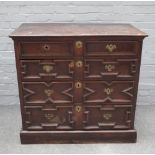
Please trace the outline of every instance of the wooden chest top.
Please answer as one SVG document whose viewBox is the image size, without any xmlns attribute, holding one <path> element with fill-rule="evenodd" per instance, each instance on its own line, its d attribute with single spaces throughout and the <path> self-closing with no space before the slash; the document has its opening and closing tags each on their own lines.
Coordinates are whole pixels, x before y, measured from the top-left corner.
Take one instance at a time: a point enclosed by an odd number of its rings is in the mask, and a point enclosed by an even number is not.
<svg viewBox="0 0 155 155">
<path fill-rule="evenodd" d="M 9 36 L 13 38 L 16 37 L 35 37 L 39 36 L 41 37 L 54 36 L 58 37 L 56 36 L 139 36 L 143 37 L 147 36 L 146 34 L 133 26 L 129 24 L 87 24 L 83 23 L 79 24 L 63 23 L 24 23 Z"/>
</svg>

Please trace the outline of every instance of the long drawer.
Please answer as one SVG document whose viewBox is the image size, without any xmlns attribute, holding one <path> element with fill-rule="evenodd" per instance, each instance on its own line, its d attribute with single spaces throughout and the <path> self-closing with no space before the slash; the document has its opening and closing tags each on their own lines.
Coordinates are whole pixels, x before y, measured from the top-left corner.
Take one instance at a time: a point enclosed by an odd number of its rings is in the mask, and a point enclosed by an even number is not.
<svg viewBox="0 0 155 155">
<path fill-rule="evenodd" d="M 22 79 L 22 80 L 37 81 L 41 81 L 66 80 L 73 80 L 76 75 L 76 79 L 79 75 L 79 78 L 83 76 L 83 79 L 88 80 L 116 80 L 114 79 L 123 80 L 134 80 L 136 76 L 137 71 L 138 63 L 137 59 L 131 59 L 121 58 L 123 59 L 118 58 L 108 59 L 103 58 L 97 59 L 93 58 L 91 59 L 87 59 L 83 60 L 79 59 L 76 60 L 72 59 L 57 59 L 45 60 L 47 59 L 41 60 L 20 60 L 21 75 Z M 75 76 L 75 72 L 76 70 L 76 74 Z"/>
<path fill-rule="evenodd" d="M 135 85 L 134 81 L 114 81 L 110 82 L 102 81 L 88 81 L 74 82 L 70 81 L 72 82 L 49 82 L 51 83 L 45 82 L 22 82 L 22 84 L 24 103 L 29 105 L 38 104 L 47 104 L 45 103 L 49 102 L 52 104 L 74 103 L 74 98 L 79 96 L 77 95 L 80 94 L 79 98 L 83 98 L 82 104 L 89 104 L 93 105 L 102 104 L 133 104 L 134 98 L 135 89 Z"/>
<path fill-rule="evenodd" d="M 25 106 L 25 129 L 28 130 L 71 130 L 76 129 L 76 128 L 75 124 L 78 122 L 82 124 L 80 128 L 78 129 L 87 130 L 94 130 L 98 129 L 101 130 L 112 129 L 116 130 L 119 129 L 130 129 L 133 127 L 133 123 L 132 118 L 133 109 L 132 105 L 109 105 L 87 106 L 83 106 L 82 109 L 81 116 L 81 120 L 78 120 L 78 116 L 75 112 L 74 114 L 74 110 L 73 106 L 60 106 L 58 105 L 54 107 L 56 108 L 47 108 L 44 106 Z"/>
<path fill-rule="evenodd" d="M 95 41 L 87 39 L 83 39 L 79 38 L 73 39 L 70 38 L 69 40 L 54 40 L 54 39 L 50 41 L 42 40 L 44 41 L 37 41 L 37 40 L 32 42 L 24 41 L 20 43 L 20 58 L 29 58 L 27 59 L 36 58 L 34 59 L 41 58 L 50 58 L 52 57 L 57 58 L 62 57 L 62 58 L 78 56 L 98 56 L 137 56 L 138 52 L 137 42 L 135 41 L 126 41 L 120 40 L 116 41 L 110 40 L 101 40 Z"/>
</svg>

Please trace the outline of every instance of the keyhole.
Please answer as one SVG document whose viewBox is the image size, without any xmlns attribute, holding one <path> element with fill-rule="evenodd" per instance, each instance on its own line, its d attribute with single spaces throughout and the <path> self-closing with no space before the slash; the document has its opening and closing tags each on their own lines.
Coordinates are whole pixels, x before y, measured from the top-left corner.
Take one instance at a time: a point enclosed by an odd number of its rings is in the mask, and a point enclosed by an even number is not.
<svg viewBox="0 0 155 155">
<path fill-rule="evenodd" d="M 44 47 L 43 47 L 45 51 L 48 51 L 50 49 L 49 45 L 44 45 Z"/>
<path fill-rule="evenodd" d="M 80 82 L 76 82 L 75 85 L 76 88 L 81 88 L 82 84 Z"/>
<path fill-rule="evenodd" d="M 82 67 L 82 61 L 77 61 L 76 63 L 76 67 Z"/>
<path fill-rule="evenodd" d="M 76 111 L 79 112 L 80 112 L 82 108 L 80 107 L 82 106 L 76 106 Z"/>
<path fill-rule="evenodd" d="M 82 48 L 83 45 L 81 41 L 77 41 L 75 44 L 76 48 Z"/>
<path fill-rule="evenodd" d="M 78 66 L 79 68 L 80 64 L 78 61 Z"/>
</svg>

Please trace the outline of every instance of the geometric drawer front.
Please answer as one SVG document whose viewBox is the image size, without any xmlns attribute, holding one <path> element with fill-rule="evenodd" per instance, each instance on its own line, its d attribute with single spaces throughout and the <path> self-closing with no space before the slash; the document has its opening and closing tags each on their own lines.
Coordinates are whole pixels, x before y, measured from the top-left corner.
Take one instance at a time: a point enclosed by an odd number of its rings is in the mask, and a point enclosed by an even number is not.
<svg viewBox="0 0 155 155">
<path fill-rule="evenodd" d="M 23 94 L 24 102 L 26 105 L 29 104 L 44 104 L 48 102 L 49 102 L 52 104 L 60 104 L 67 103 L 69 104 L 73 102 L 73 86 L 72 82 L 53 82 L 49 83 L 43 82 L 22 82 Z"/>
<path fill-rule="evenodd" d="M 88 41 L 90 42 L 86 42 L 86 53 L 84 53 L 88 56 L 94 56 L 111 55 L 135 55 L 137 54 L 136 47 L 137 42 L 131 41 Z"/>
<path fill-rule="evenodd" d="M 89 81 L 84 82 L 84 103 L 89 103 L 93 104 L 102 103 L 106 103 L 106 102 L 122 104 L 127 103 L 132 103 L 134 94 L 134 82 L 132 81 L 114 81 L 107 83 L 109 82 L 103 81 Z"/>
<path fill-rule="evenodd" d="M 84 128 L 85 129 L 121 129 L 130 129 L 132 125 L 132 117 L 131 119 L 132 113 L 132 106 L 130 105 L 114 105 L 108 106 L 110 105 L 106 105 L 102 106 L 85 106 L 84 117 L 84 122 L 83 120 Z"/>
<path fill-rule="evenodd" d="M 56 129 L 63 130 L 61 129 L 65 130 L 72 129 L 74 124 L 72 123 L 74 123 L 72 119 L 72 107 L 70 106 L 57 106 L 54 108 L 47 108 L 40 106 L 26 106 L 25 109 L 25 116 L 26 118 L 24 123 L 27 130 L 54 130 Z"/>
<path fill-rule="evenodd" d="M 22 79 L 25 80 L 44 80 L 48 81 L 55 80 L 59 80 L 63 79 L 64 80 L 68 80 L 73 79 L 73 67 L 71 66 L 72 60 L 21 60 L 21 65 Z"/>
<path fill-rule="evenodd" d="M 112 61 L 107 61 L 103 59 L 86 59 L 85 62 L 85 70 L 84 75 L 85 79 L 89 79 L 104 80 L 106 78 L 111 78 L 126 79 L 124 78 L 130 79 L 134 77 L 135 76 L 137 63 L 136 59 L 117 59 Z"/>
</svg>

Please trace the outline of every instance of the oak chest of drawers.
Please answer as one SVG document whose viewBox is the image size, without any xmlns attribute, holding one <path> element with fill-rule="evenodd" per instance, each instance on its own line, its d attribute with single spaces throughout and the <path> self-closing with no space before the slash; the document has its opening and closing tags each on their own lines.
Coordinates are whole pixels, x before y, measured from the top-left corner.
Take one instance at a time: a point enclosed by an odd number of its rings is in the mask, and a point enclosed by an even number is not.
<svg viewBox="0 0 155 155">
<path fill-rule="evenodd" d="M 67 24 L 63 23 L 59 24 L 56 23 L 50 24 L 23 24 L 9 36 L 14 40 L 19 90 L 22 118 L 21 143 L 64 143 L 109 142 L 136 142 L 136 131 L 134 127 L 134 121 L 138 86 L 140 65 L 141 59 L 142 42 L 146 34 L 130 25 L 126 24 Z"/>
</svg>

